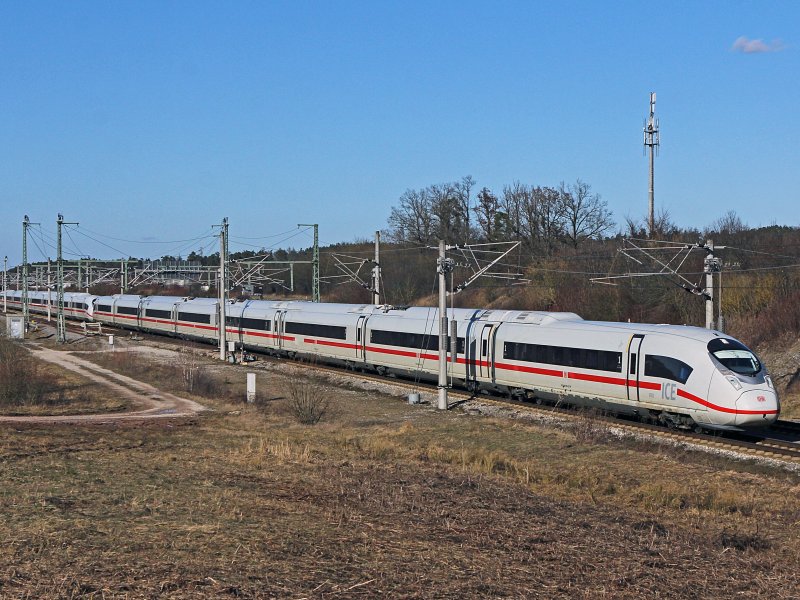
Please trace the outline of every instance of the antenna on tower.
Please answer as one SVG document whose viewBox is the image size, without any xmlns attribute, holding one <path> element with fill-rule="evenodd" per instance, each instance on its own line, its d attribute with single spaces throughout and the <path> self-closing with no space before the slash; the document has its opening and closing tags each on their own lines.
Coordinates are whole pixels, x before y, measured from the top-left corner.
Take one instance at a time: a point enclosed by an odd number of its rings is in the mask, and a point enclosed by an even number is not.
<svg viewBox="0 0 800 600">
<path fill-rule="evenodd" d="M 645 148 L 649 149 L 649 216 L 648 220 L 649 232 L 650 237 L 653 237 L 655 225 L 654 218 L 654 157 L 658 152 L 658 148 L 660 144 L 659 122 L 655 115 L 656 93 L 651 91 L 650 96 L 650 109 L 649 116 L 644 127 L 643 134 Z"/>
</svg>

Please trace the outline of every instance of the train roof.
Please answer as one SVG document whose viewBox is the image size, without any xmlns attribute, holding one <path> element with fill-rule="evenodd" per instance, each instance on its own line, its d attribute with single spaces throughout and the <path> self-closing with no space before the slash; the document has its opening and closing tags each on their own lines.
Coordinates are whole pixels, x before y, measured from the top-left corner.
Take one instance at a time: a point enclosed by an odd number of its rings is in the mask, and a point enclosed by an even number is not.
<svg viewBox="0 0 800 600">
<path fill-rule="evenodd" d="M 593 327 L 598 326 L 619 331 L 624 331 L 633 334 L 637 333 L 644 334 L 661 334 L 678 336 L 703 342 L 707 342 L 718 337 L 731 337 L 718 331 L 695 326 L 664 324 L 631 323 L 625 322 L 599 321 L 583 321 L 582 323 Z"/>
</svg>

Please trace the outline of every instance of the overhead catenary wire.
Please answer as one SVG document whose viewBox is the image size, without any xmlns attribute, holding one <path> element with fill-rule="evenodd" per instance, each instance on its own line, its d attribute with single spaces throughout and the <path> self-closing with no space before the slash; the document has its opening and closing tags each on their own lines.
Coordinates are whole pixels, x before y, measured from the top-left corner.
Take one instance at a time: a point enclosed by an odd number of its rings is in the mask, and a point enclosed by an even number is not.
<svg viewBox="0 0 800 600">
<path fill-rule="evenodd" d="M 80 230 L 87 231 L 95 235 L 116 241 L 120 241 L 128 243 L 141 244 L 160 244 L 164 245 L 169 244 L 191 242 L 200 240 L 208 237 L 213 234 L 213 230 L 210 230 L 202 235 L 197 237 L 178 240 L 131 240 L 120 238 L 110 236 L 93 231 L 82 226 Z"/>
</svg>

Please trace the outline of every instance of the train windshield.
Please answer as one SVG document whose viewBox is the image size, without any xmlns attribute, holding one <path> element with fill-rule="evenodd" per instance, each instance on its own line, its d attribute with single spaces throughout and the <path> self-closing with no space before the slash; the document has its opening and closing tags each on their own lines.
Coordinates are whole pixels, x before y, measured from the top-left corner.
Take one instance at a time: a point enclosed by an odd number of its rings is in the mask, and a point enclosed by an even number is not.
<svg viewBox="0 0 800 600">
<path fill-rule="evenodd" d="M 708 343 L 708 351 L 721 363 L 727 368 L 738 374 L 748 376 L 753 376 L 759 373 L 761 369 L 761 364 L 757 357 L 745 346 L 734 339 L 717 338 Z"/>
</svg>

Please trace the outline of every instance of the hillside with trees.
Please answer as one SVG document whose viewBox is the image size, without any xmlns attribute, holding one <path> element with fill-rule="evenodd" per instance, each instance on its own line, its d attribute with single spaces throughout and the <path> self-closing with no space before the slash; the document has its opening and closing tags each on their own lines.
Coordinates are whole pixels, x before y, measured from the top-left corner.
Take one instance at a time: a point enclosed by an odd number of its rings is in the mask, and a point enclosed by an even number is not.
<svg viewBox="0 0 800 600">
<path fill-rule="evenodd" d="M 666 211 L 657 214 L 653 231 L 648 231 L 646 218 L 615 218 L 604 199 L 582 180 L 553 187 L 514 182 L 497 191 L 478 187 L 469 175 L 457 181 L 405 191 L 391 210 L 381 245 L 382 290 L 384 302 L 396 305 L 437 305 L 436 262 L 439 238 L 454 246 L 519 242 L 518 246 L 493 270 L 515 275 L 510 279 L 481 278 L 451 299 L 454 306 L 575 312 L 588 320 L 705 325 L 705 315 L 703 262 L 707 254 L 697 245 L 713 239 L 721 266 L 722 277 L 716 276 L 715 306 L 722 309 L 723 321 L 720 328 L 779 361 L 800 352 L 792 346 L 800 333 L 800 227 L 776 224 L 757 228 L 748 227 L 733 211 L 725 211 L 717 220 L 700 228 L 683 228 L 674 223 Z M 374 254 L 374 241 L 366 239 L 324 247 L 320 249 L 323 302 L 369 302 L 372 296 L 366 288 Z M 309 297 L 311 293 L 311 264 L 295 265 L 293 291 L 288 291 L 288 281 L 266 284 L 259 290 L 264 297 Z M 628 239 L 643 246 L 663 248 L 653 253 L 682 274 L 684 281 L 672 275 L 655 275 L 662 267 L 624 250 Z M 449 254 L 459 265 L 452 276 L 454 286 L 466 281 L 473 272 L 464 266 L 472 259 L 470 251 L 454 249 Z M 312 248 L 274 250 L 269 261 L 311 261 Z M 800 386 L 799 359 L 785 365 L 784 383 Z M 337 264 L 344 260 L 361 275 L 362 283 L 347 282 Z M 233 253 L 232 260 L 266 255 L 267 249 Z M 218 265 L 218 255 L 188 257 L 204 264 Z M 695 246 L 685 259 L 675 260 L 676 248 Z M 592 280 L 616 275 L 602 284 Z"/>
</svg>

